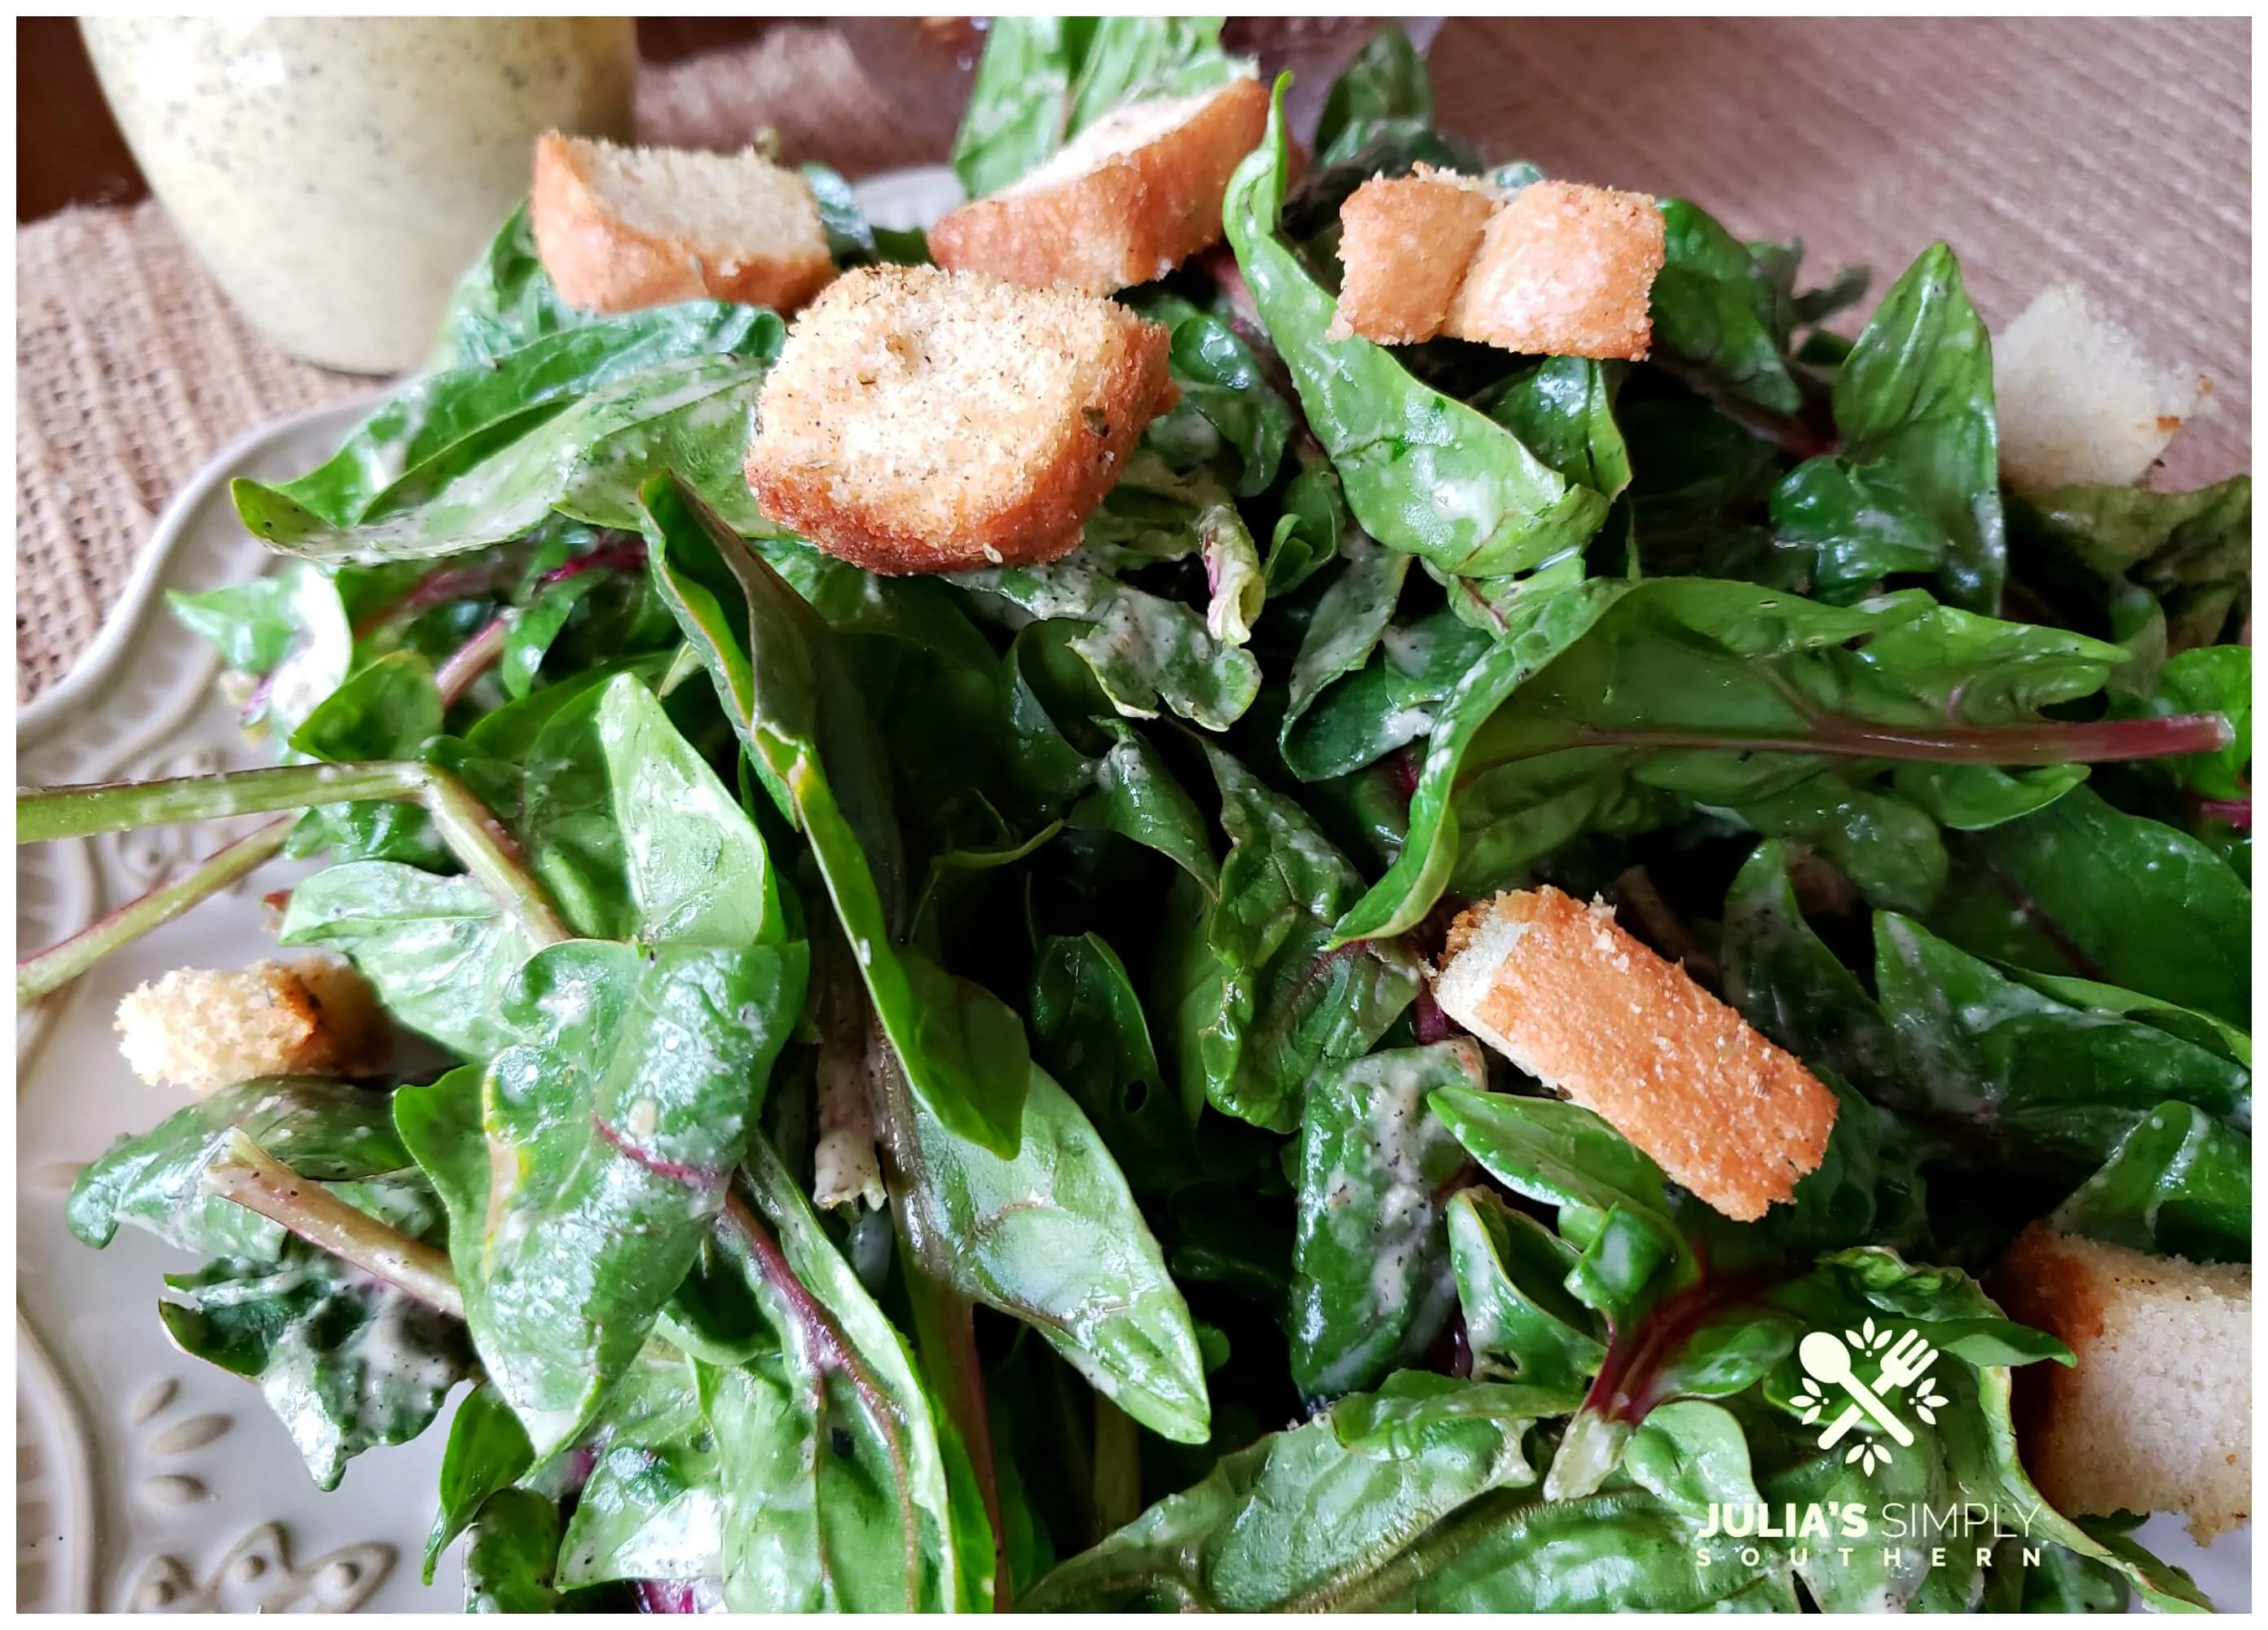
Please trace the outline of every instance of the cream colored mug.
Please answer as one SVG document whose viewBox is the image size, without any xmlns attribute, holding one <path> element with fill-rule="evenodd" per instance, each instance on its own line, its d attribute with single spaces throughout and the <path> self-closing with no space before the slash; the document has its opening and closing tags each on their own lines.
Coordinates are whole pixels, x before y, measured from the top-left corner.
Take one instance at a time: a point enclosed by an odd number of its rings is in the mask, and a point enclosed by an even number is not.
<svg viewBox="0 0 2268 1630">
<path fill-rule="evenodd" d="M 387 373 L 416 366 L 428 353 L 453 285 L 529 188 L 533 139 L 547 129 L 627 137 L 636 59 L 635 26 L 629 18 L 86 18 L 81 26 L 106 94 L 144 176 L 198 258 L 254 327 L 284 350 L 313 363 L 358 372 Z"/>
</svg>

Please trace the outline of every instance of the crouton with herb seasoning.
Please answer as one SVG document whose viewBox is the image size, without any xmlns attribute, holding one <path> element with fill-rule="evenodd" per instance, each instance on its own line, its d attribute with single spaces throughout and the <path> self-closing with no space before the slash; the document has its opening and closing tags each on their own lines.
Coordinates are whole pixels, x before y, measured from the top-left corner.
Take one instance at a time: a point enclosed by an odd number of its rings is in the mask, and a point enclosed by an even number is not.
<svg viewBox="0 0 2268 1630">
<path fill-rule="evenodd" d="M 1675 1182 L 1729 1218 L 1752 1221 L 1792 1196 L 1797 1180 L 1821 1164 L 1837 1110 L 1837 1099 L 1795 1058 L 1771 1044 L 1685 973 L 1621 928 L 1603 903 L 1587 906 L 1549 886 L 1504 893 L 1462 913 L 1450 927 L 1433 995 L 1444 1011 L 1543 1084 L 1605 1118 Z"/>
<path fill-rule="evenodd" d="M 1064 284 L 1095 295 L 1160 278 L 1223 236 L 1222 207 L 1227 182 L 1237 166 L 1262 140 L 1267 120 L 1269 94 L 1255 79 L 1241 77 L 1209 91 L 1125 104 L 1083 130 L 1050 158 L 1005 189 L 951 211 L 931 230 L 928 241 L 936 263 L 950 269 L 985 271 L 1035 289 Z"/>
<path fill-rule="evenodd" d="M 171 1082 L 201 1094 L 250 1079 L 273 1075 L 367 1076 L 382 1069 L 391 1054 L 392 1033 L 372 988 L 352 967 L 336 959 L 314 955 L 288 962 L 267 961 L 239 970 L 175 970 L 126 994 L 114 1019 L 124 1058 L 138 1077 L 152 1085 Z"/>
<path fill-rule="evenodd" d="M 758 430 L 747 453 L 746 475 L 765 515 L 828 552 L 880 574 L 943 572 L 1052 560 L 1070 551 L 1151 421 L 1176 400 L 1167 372 L 1167 331 L 1110 301 L 1064 290 L 1031 290 L 983 274 L 930 268 L 875 267 L 847 274 L 798 320 L 759 396 Z"/>
<path fill-rule="evenodd" d="M 815 197 L 806 178 L 750 151 L 735 154 L 624 146 L 552 134 L 540 139 L 535 153 L 530 223 L 545 269 L 568 304 L 580 310 L 615 313 L 706 298 L 794 311 L 835 276 Z"/>
</svg>

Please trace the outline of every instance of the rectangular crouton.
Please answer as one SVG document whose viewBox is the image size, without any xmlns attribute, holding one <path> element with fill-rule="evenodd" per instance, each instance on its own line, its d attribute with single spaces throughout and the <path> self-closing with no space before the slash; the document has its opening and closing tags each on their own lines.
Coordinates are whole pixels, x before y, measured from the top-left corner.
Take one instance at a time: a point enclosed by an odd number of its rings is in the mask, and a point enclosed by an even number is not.
<svg viewBox="0 0 2268 1630">
<path fill-rule="evenodd" d="M 168 1081 L 199 1093 L 269 1075 L 366 1076 L 382 1069 L 391 1052 L 391 1032 L 372 990 L 349 964 L 328 956 L 310 956 L 289 962 L 263 962 L 241 970 L 174 970 L 122 998 L 114 1022 L 125 1059 L 140 1078 L 152 1086 Z"/>
<path fill-rule="evenodd" d="M 834 277 L 835 270 L 814 196 L 805 177 L 750 151 L 730 155 L 657 148 L 633 148 L 552 134 L 540 139 L 535 152 L 530 222 L 541 261 L 564 300 L 579 310 L 614 313 L 706 298 L 794 311 Z"/>
<path fill-rule="evenodd" d="M 988 272 L 1028 287 L 1047 288 L 1061 283 L 1097 296 L 1159 278 L 1223 236 L 1222 208 L 1226 185 L 1238 163 L 1263 139 L 1269 95 L 1255 78 L 1240 77 L 1217 88 L 1185 96 L 1140 100 L 1121 107 L 1079 134 L 1048 160 L 1002 191 L 951 211 L 929 232 L 930 252 L 941 267 Z"/>
<path fill-rule="evenodd" d="M 932 268 L 873 267 L 840 278 L 797 321 L 758 400 L 759 427 L 747 454 L 746 475 L 765 515 L 830 552 L 877 573 L 941 572 L 1052 560 L 1069 551 L 1152 419 L 1173 404 L 1167 331 L 1111 301 L 1067 291 L 1027 289 L 985 275 Z"/>
<path fill-rule="evenodd" d="M 1524 354 L 1643 359 L 1651 343 L 1649 290 L 1667 255 L 1665 221 L 1651 198 L 1602 188 L 1540 180 L 1515 194 L 1492 218 L 1449 314 L 1447 334 Z"/>
<path fill-rule="evenodd" d="M 1326 337 L 1341 340 L 1352 333 L 1386 345 L 1420 343 L 1440 335 L 1501 196 L 1484 182 L 1420 166 L 1410 178 L 1373 178 L 1356 189 L 1341 208 L 1343 279 L 1335 321 Z"/>
<path fill-rule="evenodd" d="M 2080 288 L 2064 284 L 2045 289 L 1992 343 L 2001 476 L 2018 490 L 2036 490 L 2070 484 L 2129 485 L 2142 480 L 2186 419 L 2196 415 L 2208 391 L 2207 382 L 2189 368 L 2155 364 L 2132 334 L 2095 308 Z"/>
<path fill-rule="evenodd" d="M 1539 181 L 1505 198 L 1481 181 L 1421 167 L 1411 177 L 1373 180 L 1350 195 L 1341 212 L 1344 284 L 1331 338 L 1351 332 L 1381 343 L 1416 343 L 1442 334 L 1524 354 L 1643 359 L 1651 343 L 1650 290 L 1666 256 L 1665 225 L 1651 198 L 1573 182 Z"/>
<path fill-rule="evenodd" d="M 2250 1265 L 2201 1265 L 2058 1234 L 2036 1224 L 2005 1254 L 1993 1276 L 1992 1291 L 2010 1317 L 2053 1334 L 2074 1352 L 2076 1365 L 2034 1364 L 2016 1372 L 2017 1413 L 2021 1458 L 2040 1491 L 2066 1516 L 2180 1511 L 2200 1545 L 2248 1519 L 2250 1503 Z"/>
<path fill-rule="evenodd" d="M 1447 1014 L 1547 1086 L 1600 1115 L 1659 1164 L 1668 1176 L 1728 1217 L 1751 1221 L 1791 1196 L 1799 1178 L 1820 1165 L 1837 1115 L 1837 1100 L 1799 1061 L 1768 1041 L 1683 972 L 1620 928 L 1603 903 L 1586 907 L 1558 889 L 1506 892 L 1460 915 L 1449 931 L 1434 996 Z"/>
</svg>

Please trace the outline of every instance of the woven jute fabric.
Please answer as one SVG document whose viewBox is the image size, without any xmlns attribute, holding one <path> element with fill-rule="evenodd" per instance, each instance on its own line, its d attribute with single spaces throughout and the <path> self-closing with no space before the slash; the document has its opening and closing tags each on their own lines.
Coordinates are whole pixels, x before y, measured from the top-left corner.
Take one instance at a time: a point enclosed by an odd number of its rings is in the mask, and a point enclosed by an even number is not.
<svg viewBox="0 0 2268 1630">
<path fill-rule="evenodd" d="M 1879 288 L 1933 237 L 1953 242 L 1987 322 L 2003 325 L 2046 283 L 2076 278 L 2166 359 L 2187 361 L 2215 380 L 2215 409 L 2177 440 L 2159 481 L 2188 485 L 2246 468 L 2250 456 L 2250 23 L 2220 19 L 1628 19 L 1450 21 L 1431 48 L 1440 121 L 1498 158 L 1527 157 L 1554 174 L 1696 198 L 1746 236 L 1804 237 L 1819 276 L 1844 260 L 1874 263 Z M 260 424 L 372 387 L 286 358 L 254 337 L 202 275 L 155 203 L 122 210 L 74 210 L 18 233 L 18 697 L 26 698 L 66 674 L 114 602 L 166 499 L 217 449 Z M 870 70 L 877 35 L 804 22 L 775 26 L 753 46 L 645 70 L 636 93 L 641 136 L 675 144 L 730 148 L 770 128 L 788 159 L 821 159 L 852 176 L 940 158 L 951 121 L 900 77 Z"/>
</svg>

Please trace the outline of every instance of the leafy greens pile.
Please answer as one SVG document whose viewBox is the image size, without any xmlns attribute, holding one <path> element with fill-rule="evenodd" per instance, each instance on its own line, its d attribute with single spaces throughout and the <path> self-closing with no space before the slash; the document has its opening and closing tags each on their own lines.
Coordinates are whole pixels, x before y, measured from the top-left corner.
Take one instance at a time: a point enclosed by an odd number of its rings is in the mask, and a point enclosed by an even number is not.
<svg viewBox="0 0 2268 1630">
<path fill-rule="evenodd" d="M 2009 1419 L 2013 1370 L 2070 1354 L 2000 1316 L 1974 1276 L 2032 1220 L 2195 1260 L 2249 1260 L 2249 478 L 2195 493 L 2000 489 L 1989 341 L 1942 244 L 1899 277 L 1855 341 L 1820 326 L 1865 291 L 1862 272 L 1801 291 L 1797 243 L 1749 243 L 1675 199 L 1645 365 L 1332 339 L 1336 203 L 1364 177 L 1476 159 L 1434 127 L 1424 66 L 1389 26 L 1331 90 L 1307 179 L 1291 193 L 1281 111 L 1229 188 L 1226 248 L 1123 299 L 1169 328 L 1180 395 L 1067 559 L 940 579 L 870 577 L 768 524 L 739 476 L 757 391 L 784 333 L 773 313 L 703 302 L 595 319 L 558 299 L 519 213 L 461 284 L 436 358 L 313 472 L 234 498 L 284 569 L 173 606 L 236 669 L 279 766 L 179 782 L 26 794 L 23 839 L 276 811 L 160 903 L 168 912 L 281 847 L 328 862 L 291 893 L 280 938 L 350 957 L 398 1022 L 456 1060 L 382 1088 L 296 1078 L 246 1081 L 112 1147 L 78 1183 L 70 1223 L 92 1245 L 130 1222 L 204 1258 L 162 1311 L 180 1346 L 256 1381 L 326 1487 L 353 1455 L 426 1430 L 460 1381 L 428 1562 L 461 1535 L 474 1608 L 2048 1608 L 2200 1599 L 2114 1523 L 2070 1521 L 2030 1487 Z M 1535 880 L 1596 895 L 1830 1083 L 1843 1106 L 1824 1164 L 1762 1222 L 1737 1226 L 1690 1200 L 1602 1119 L 1548 1095 L 1444 1020 L 1420 971 L 1460 904 Z M 1126 98 L 1203 87 L 1236 71 L 1214 21 L 998 19 L 955 159 L 973 190 L 996 190 Z M 1914 1327 L 1945 1352 L 1936 1418 L 1879 1471 L 1817 1448 L 1797 1418 L 1795 1337 L 1873 1320 Z M 2042 1563 L 1765 1539 L 1711 1555 L 1711 1508 L 1902 1501 L 2022 1510 Z M 919 237 L 870 230 L 838 177 L 812 173 L 841 261 L 921 257 Z M 156 907 L 24 965 L 34 995 L 156 919 Z"/>
</svg>

